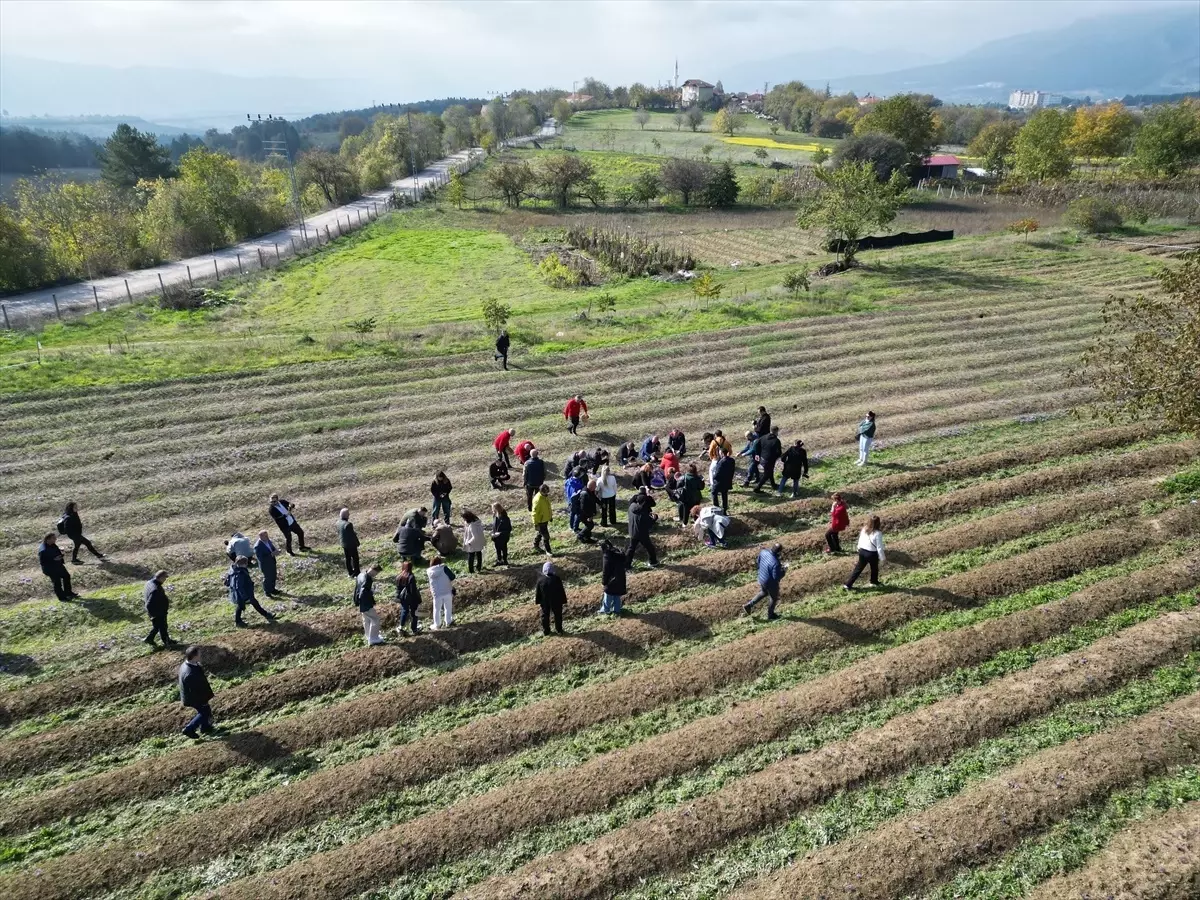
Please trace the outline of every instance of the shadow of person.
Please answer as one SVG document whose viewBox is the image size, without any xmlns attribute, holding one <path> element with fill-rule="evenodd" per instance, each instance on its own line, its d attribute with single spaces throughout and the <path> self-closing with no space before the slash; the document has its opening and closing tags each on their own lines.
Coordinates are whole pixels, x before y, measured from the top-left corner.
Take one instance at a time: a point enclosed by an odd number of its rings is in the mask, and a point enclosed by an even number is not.
<svg viewBox="0 0 1200 900">
<path fill-rule="evenodd" d="M 99 565 L 102 570 L 119 577 L 127 579 L 148 580 L 154 575 L 153 571 L 144 565 L 121 562 L 106 559 L 100 561 Z"/>
<path fill-rule="evenodd" d="M 140 611 L 136 612 L 123 608 L 118 601 L 110 599 L 95 599 L 86 597 L 74 601 L 81 607 L 87 610 L 93 616 L 103 621 L 141 621 L 145 615 Z"/>
</svg>

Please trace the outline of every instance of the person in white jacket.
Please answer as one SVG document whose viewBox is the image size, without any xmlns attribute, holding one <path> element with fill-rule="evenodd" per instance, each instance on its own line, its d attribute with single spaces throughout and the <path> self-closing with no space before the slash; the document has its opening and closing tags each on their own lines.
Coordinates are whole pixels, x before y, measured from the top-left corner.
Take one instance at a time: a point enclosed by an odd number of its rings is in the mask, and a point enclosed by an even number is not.
<svg viewBox="0 0 1200 900">
<path fill-rule="evenodd" d="M 726 547 L 725 532 L 730 523 L 730 519 L 720 507 L 710 506 L 701 507 L 693 526 L 697 537 L 704 541 L 705 545 L 711 547 L 718 545 L 722 547 Z"/>
<path fill-rule="evenodd" d="M 617 511 L 616 500 L 618 489 L 618 482 L 609 465 L 605 464 L 599 469 L 599 476 L 596 480 L 597 492 L 601 513 L 601 527 L 615 527 L 617 523 Z"/>
<path fill-rule="evenodd" d="M 429 584 L 433 607 L 430 631 L 436 631 L 440 627 L 447 627 L 453 624 L 453 583 L 456 575 L 445 565 L 442 556 L 435 556 L 426 574 Z"/>
<path fill-rule="evenodd" d="M 461 514 L 463 525 L 462 534 L 463 548 L 467 555 L 469 573 L 483 572 L 483 551 L 486 545 L 486 539 L 483 525 L 476 514 L 469 510 L 463 510 Z"/>
<path fill-rule="evenodd" d="M 860 532 L 857 548 L 858 558 L 853 572 L 843 587 L 848 591 L 852 589 L 855 582 L 865 568 L 870 567 L 870 587 L 880 587 L 878 576 L 880 563 L 886 561 L 886 556 L 880 518 L 872 515 Z"/>
</svg>

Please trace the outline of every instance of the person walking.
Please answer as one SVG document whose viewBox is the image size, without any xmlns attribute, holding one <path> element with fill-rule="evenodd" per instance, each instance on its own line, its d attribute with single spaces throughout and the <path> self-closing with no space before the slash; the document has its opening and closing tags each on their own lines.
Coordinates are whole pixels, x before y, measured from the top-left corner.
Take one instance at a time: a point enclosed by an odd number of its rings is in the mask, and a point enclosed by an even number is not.
<svg viewBox="0 0 1200 900">
<path fill-rule="evenodd" d="M 601 467 L 597 484 L 597 492 L 600 504 L 601 522 L 602 527 L 615 527 L 617 523 L 617 506 L 616 501 L 618 490 L 618 482 L 609 465 L 605 464 Z"/>
<path fill-rule="evenodd" d="M 859 457 L 856 466 L 865 466 L 876 435 L 876 414 L 872 411 L 868 411 L 863 421 L 858 424 Z"/>
<path fill-rule="evenodd" d="M 736 454 L 736 458 L 749 457 L 749 465 L 741 487 L 748 487 L 752 481 L 757 481 L 760 459 L 760 436 L 753 431 L 748 431 L 745 436 L 746 443 L 742 450 Z"/>
<path fill-rule="evenodd" d="M 404 560 L 401 564 L 399 574 L 396 579 L 396 599 L 401 607 L 401 614 L 398 626 L 396 630 L 398 634 L 403 634 L 405 625 L 411 623 L 411 632 L 414 636 L 419 633 L 418 618 L 418 610 L 420 603 L 420 592 L 416 577 L 412 571 L 412 563 Z"/>
<path fill-rule="evenodd" d="M 756 416 L 752 424 L 752 430 L 758 436 L 764 436 L 770 433 L 772 425 L 771 417 L 764 406 L 758 407 Z"/>
<path fill-rule="evenodd" d="M 429 630 L 435 631 L 453 624 L 453 598 L 455 591 L 453 584 L 456 576 L 445 563 L 441 556 L 435 556 L 426 573 L 432 600 L 432 622 Z"/>
<path fill-rule="evenodd" d="M 778 490 L 775 475 L 776 465 L 783 452 L 782 444 L 778 436 L 779 426 L 771 426 L 770 432 L 759 439 L 760 466 L 760 472 L 754 492 L 761 493 L 764 484 L 769 480 L 772 489 Z"/>
<path fill-rule="evenodd" d="M 627 591 L 626 566 L 626 554 L 607 540 L 601 541 L 602 561 L 602 600 L 599 614 L 621 615 L 623 606 L 623 598 Z"/>
<path fill-rule="evenodd" d="M 234 562 L 240 556 L 251 557 L 253 553 L 253 549 L 249 540 L 244 534 L 239 531 L 235 531 L 225 543 L 226 554 L 230 562 Z"/>
<path fill-rule="evenodd" d="M 235 625 L 241 628 L 248 627 L 242 618 L 247 605 L 251 606 L 269 622 L 274 622 L 277 617 L 261 607 L 254 594 L 254 585 L 249 572 L 249 558 L 241 556 L 230 566 L 222 581 L 228 589 L 230 601 L 235 607 Z"/>
<path fill-rule="evenodd" d="M 263 530 L 258 533 L 258 537 L 253 546 L 253 552 L 263 579 L 263 591 L 266 596 L 273 597 L 277 595 L 277 549 L 270 539 L 267 530 Z"/>
<path fill-rule="evenodd" d="M 491 534 L 496 556 L 496 566 L 508 566 L 508 547 L 512 529 L 512 523 L 504 506 L 499 503 L 493 503 L 491 507 L 493 516 Z"/>
<path fill-rule="evenodd" d="M 72 564 L 80 564 L 78 553 L 81 547 L 86 547 L 91 554 L 101 560 L 105 560 L 106 556 L 98 551 L 89 539 L 84 535 L 82 522 L 78 510 L 76 501 L 69 501 L 66 505 L 63 514 L 55 525 L 59 533 L 71 539 L 73 543 L 72 556 Z"/>
<path fill-rule="evenodd" d="M 535 587 L 535 601 L 541 610 L 541 621 L 543 634 L 547 636 L 551 635 L 550 624 L 551 615 L 554 620 L 555 632 L 561 635 L 565 633 L 563 628 L 562 617 L 566 601 L 565 589 L 561 579 L 554 569 L 553 563 L 546 561 L 542 568 L 542 574 L 538 577 Z"/>
<path fill-rule="evenodd" d="M 523 481 L 527 502 L 527 510 L 532 511 L 534 498 L 544 484 L 545 480 L 545 465 L 538 450 L 534 449 L 528 461 L 524 463 L 523 474 Z"/>
<path fill-rule="evenodd" d="M 168 573 L 164 570 L 158 570 L 144 586 L 144 607 L 151 624 L 151 629 L 144 642 L 152 647 L 157 647 L 155 640 L 156 635 L 161 637 L 164 647 L 173 647 L 178 645 L 168 635 L 168 621 L 169 599 L 164 586 Z"/>
<path fill-rule="evenodd" d="M 568 421 L 568 432 L 577 436 L 581 418 L 586 421 L 588 417 L 588 406 L 581 395 L 575 395 L 566 402 L 563 412 L 564 419 Z"/>
<path fill-rule="evenodd" d="M 796 440 L 793 446 L 789 448 L 782 456 L 782 468 L 777 493 L 782 496 L 788 481 L 792 480 L 792 499 L 799 497 L 800 479 L 808 477 L 808 457 L 803 440 Z"/>
<path fill-rule="evenodd" d="M 677 509 L 678 516 L 681 527 L 687 528 L 691 509 L 700 503 L 703 495 L 704 485 L 703 479 L 699 476 L 696 464 L 690 463 L 679 484 L 678 490 Z"/>
<path fill-rule="evenodd" d="M 595 526 L 595 516 L 599 506 L 596 481 L 591 478 L 584 489 L 576 493 L 572 500 L 571 512 L 578 526 L 576 530 L 578 540 L 590 544 Z"/>
<path fill-rule="evenodd" d="M 870 567 L 869 586 L 874 587 L 881 587 L 878 577 L 880 564 L 886 560 L 886 556 L 880 518 L 876 516 L 871 516 L 860 532 L 857 545 L 858 557 L 855 567 L 847 581 L 843 586 L 846 591 L 852 590 L 854 584 L 865 568 Z"/>
<path fill-rule="evenodd" d="M 496 340 L 495 345 L 494 361 L 498 360 L 502 361 L 503 370 L 507 370 L 508 355 L 510 346 L 510 338 L 507 330 L 502 330 Z"/>
<path fill-rule="evenodd" d="M 461 516 L 463 523 L 462 538 L 463 548 L 467 555 L 468 569 L 469 573 L 483 572 L 483 552 L 486 542 L 483 525 L 477 515 L 470 510 L 463 510 Z"/>
<path fill-rule="evenodd" d="M 711 487 L 713 504 L 728 512 L 729 508 L 729 492 L 733 485 L 736 470 L 734 461 L 729 448 L 721 450 L 721 455 L 713 464 L 711 468 Z"/>
<path fill-rule="evenodd" d="M 509 465 L 504 454 L 498 452 L 495 459 L 490 463 L 488 473 L 491 486 L 494 490 L 501 490 L 505 488 L 512 477 L 510 471 Z"/>
<path fill-rule="evenodd" d="M 178 680 L 181 702 L 184 707 L 194 710 L 195 714 L 182 730 L 182 734 L 193 740 L 199 740 L 199 732 L 208 733 L 215 729 L 210 703 L 215 696 L 201 663 L 200 648 L 196 646 L 189 646 L 185 651 L 185 658 L 179 669 Z"/>
<path fill-rule="evenodd" d="M 651 540 L 652 520 L 652 511 L 655 503 L 647 488 L 641 488 L 630 502 L 628 509 L 628 533 L 629 541 L 626 553 L 626 568 L 631 570 L 638 545 L 646 549 L 649 568 L 657 568 L 657 555 Z"/>
<path fill-rule="evenodd" d="M 509 456 L 509 452 L 515 435 L 515 429 L 510 427 L 501 431 L 493 441 L 493 448 L 497 454 L 503 457 L 507 466 L 512 468 L 512 461 Z"/>
<path fill-rule="evenodd" d="M 787 568 L 780 560 L 783 548 L 781 544 L 777 543 L 770 548 L 763 548 L 759 553 L 757 559 L 757 577 L 759 589 L 755 596 L 742 607 L 746 616 L 752 615 L 754 606 L 763 599 L 769 597 L 767 612 L 767 620 L 775 620 L 781 617 L 775 612 L 780 597 L 779 592 L 780 582 Z"/>
<path fill-rule="evenodd" d="M 340 545 L 343 550 L 348 575 L 353 578 L 357 578 L 360 573 L 359 549 L 360 543 L 353 524 L 350 520 L 350 512 L 348 508 L 341 508 L 337 524 Z"/>
<path fill-rule="evenodd" d="M 449 523 L 451 515 L 451 507 L 450 494 L 453 486 L 450 480 L 443 471 L 438 471 L 432 481 L 430 490 L 433 498 L 432 514 L 434 518 L 440 518 L 444 523 Z"/>
<path fill-rule="evenodd" d="M 548 555 L 553 556 L 550 543 L 549 524 L 553 518 L 548 486 L 542 484 L 538 489 L 535 497 L 531 505 L 531 518 L 536 530 L 536 536 L 534 542 L 534 550 L 544 552 Z"/>
<path fill-rule="evenodd" d="M 365 639 L 369 647 L 384 643 L 384 639 L 380 635 L 380 622 L 379 613 L 375 610 L 374 579 L 382 569 L 378 564 L 373 563 L 357 576 L 354 591 L 354 601 L 361 615 Z"/>
<path fill-rule="evenodd" d="M 73 591 L 70 574 L 66 567 L 62 550 L 57 546 L 57 535 L 52 532 L 46 534 L 38 548 L 38 558 L 41 570 L 51 581 L 57 599 L 62 602 L 68 602 L 81 596 Z"/>
<path fill-rule="evenodd" d="M 269 513 L 284 536 L 286 552 L 290 555 L 295 555 L 292 548 L 292 534 L 296 535 L 298 539 L 298 547 L 301 552 L 308 552 L 309 550 L 305 543 L 304 531 L 294 516 L 294 504 L 285 499 L 281 499 L 278 494 L 272 494 L 270 498 Z"/>
<path fill-rule="evenodd" d="M 850 519 L 847 506 L 839 492 L 835 492 L 832 497 L 832 503 L 829 529 L 825 533 L 826 547 L 824 552 L 830 554 L 842 554 L 840 539 L 840 533 L 849 527 Z"/>
</svg>

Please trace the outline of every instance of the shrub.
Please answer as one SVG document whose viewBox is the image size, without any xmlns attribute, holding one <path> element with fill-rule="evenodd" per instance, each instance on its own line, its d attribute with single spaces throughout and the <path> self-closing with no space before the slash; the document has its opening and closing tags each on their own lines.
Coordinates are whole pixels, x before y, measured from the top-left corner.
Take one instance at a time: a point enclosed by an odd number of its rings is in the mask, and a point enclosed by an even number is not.
<svg viewBox="0 0 1200 900">
<path fill-rule="evenodd" d="M 482 314 L 485 325 L 490 331 L 499 332 L 505 327 L 511 316 L 512 311 L 511 306 L 493 298 L 487 298 L 482 305 Z"/>
<path fill-rule="evenodd" d="M 580 282 L 578 273 L 562 261 L 558 254 L 552 253 L 544 258 L 539 266 L 539 271 L 543 278 L 553 287 L 566 288 L 577 286 Z"/>
<path fill-rule="evenodd" d="M 1006 226 L 1006 230 L 1012 233 L 1023 234 L 1027 242 L 1029 234 L 1039 229 L 1039 222 L 1035 219 L 1027 218 L 1013 222 Z"/>
<path fill-rule="evenodd" d="M 373 332 L 376 328 L 378 323 L 376 317 L 365 317 L 355 320 L 351 320 L 348 324 L 348 328 L 353 332 L 360 335 L 364 335 Z"/>
<path fill-rule="evenodd" d="M 633 234 L 594 228 L 573 227 L 567 230 L 566 239 L 571 246 L 586 251 L 612 269 L 625 275 L 638 276 L 672 272 L 681 269 L 690 269 L 694 267 L 694 259 L 688 253 L 672 248 L 667 248 Z"/>
<path fill-rule="evenodd" d="M 692 280 L 692 290 L 696 297 L 706 301 L 719 299 L 723 292 L 725 286 L 716 280 L 711 272 L 706 272 Z"/>
<path fill-rule="evenodd" d="M 1122 214 L 1116 203 L 1106 199 L 1093 197 L 1083 197 L 1069 203 L 1063 220 L 1085 233 L 1092 234 L 1108 233 L 1120 227 L 1123 223 Z"/>
<path fill-rule="evenodd" d="M 792 270 L 786 273 L 783 278 L 782 285 L 787 292 L 793 296 L 798 296 L 802 291 L 807 292 L 810 288 L 810 275 L 807 268 Z"/>
</svg>

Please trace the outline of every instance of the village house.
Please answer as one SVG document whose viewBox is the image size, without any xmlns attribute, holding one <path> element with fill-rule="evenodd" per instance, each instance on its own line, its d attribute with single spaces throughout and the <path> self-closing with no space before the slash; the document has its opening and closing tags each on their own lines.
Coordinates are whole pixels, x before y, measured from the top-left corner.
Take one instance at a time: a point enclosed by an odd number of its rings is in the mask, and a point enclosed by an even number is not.
<svg viewBox="0 0 1200 900">
<path fill-rule="evenodd" d="M 712 100 L 714 93 L 714 85 L 698 79 L 688 79 L 681 85 L 681 101 L 684 106 L 691 106 L 704 104 Z"/>
</svg>

